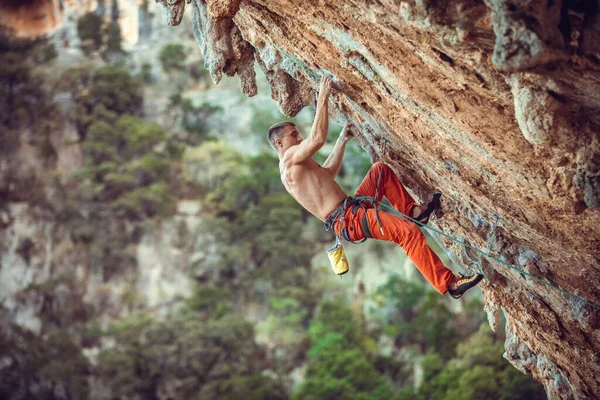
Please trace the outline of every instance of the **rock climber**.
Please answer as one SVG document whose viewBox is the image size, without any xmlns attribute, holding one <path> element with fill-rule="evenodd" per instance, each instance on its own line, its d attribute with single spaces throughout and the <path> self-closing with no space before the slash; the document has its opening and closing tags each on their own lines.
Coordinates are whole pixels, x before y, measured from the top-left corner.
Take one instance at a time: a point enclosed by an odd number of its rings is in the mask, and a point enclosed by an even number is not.
<svg viewBox="0 0 600 400">
<path fill-rule="evenodd" d="M 311 158 L 325 143 L 328 131 L 328 100 L 331 92 L 332 82 L 330 77 L 324 76 L 320 82 L 315 118 L 309 137 L 303 140 L 294 123 L 284 121 L 271 126 L 268 131 L 268 140 L 279 156 L 279 166 L 282 183 L 293 198 L 308 211 L 323 221 L 326 227 L 333 229 L 337 236 L 353 242 L 366 238 L 393 242 L 402 247 L 419 270 L 436 290 L 442 295 L 449 292 L 452 297 L 459 298 L 469 289 L 477 285 L 483 276 L 479 274 L 457 277 L 442 262 L 427 244 L 425 237 L 416 224 L 406 219 L 378 210 L 369 201 L 360 201 L 346 195 L 334 179 L 340 169 L 346 145 L 353 138 L 349 124 L 345 126 L 336 142 L 333 150 L 322 166 Z M 439 195 L 426 207 L 417 205 L 390 167 L 378 161 L 373 165 L 356 191 L 354 196 L 372 196 L 378 202 L 385 196 L 398 211 L 415 218 L 424 224 L 428 222 L 429 216 L 439 204 Z M 376 213 L 381 221 L 379 226 Z M 380 188 L 376 191 L 379 179 Z"/>
</svg>

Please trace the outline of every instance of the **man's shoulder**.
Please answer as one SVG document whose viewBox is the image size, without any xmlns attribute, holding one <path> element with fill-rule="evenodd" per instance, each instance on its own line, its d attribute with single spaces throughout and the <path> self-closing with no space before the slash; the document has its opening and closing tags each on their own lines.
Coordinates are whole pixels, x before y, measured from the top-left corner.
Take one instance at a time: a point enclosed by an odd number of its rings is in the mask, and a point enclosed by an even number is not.
<svg viewBox="0 0 600 400">
<path fill-rule="evenodd" d="M 299 147 L 297 146 L 293 146 L 286 150 L 281 159 L 280 166 L 280 170 L 282 165 L 285 169 L 290 168 L 293 166 L 300 166 L 304 164 L 304 161 L 300 162 L 294 162 L 294 155 L 297 151 L 296 147 Z"/>
</svg>

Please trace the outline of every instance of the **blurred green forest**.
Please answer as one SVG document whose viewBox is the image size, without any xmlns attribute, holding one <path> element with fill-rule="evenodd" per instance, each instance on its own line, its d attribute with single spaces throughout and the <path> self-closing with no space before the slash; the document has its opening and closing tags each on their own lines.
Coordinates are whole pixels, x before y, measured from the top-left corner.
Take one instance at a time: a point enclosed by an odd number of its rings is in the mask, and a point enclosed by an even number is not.
<svg viewBox="0 0 600 400">
<path fill-rule="evenodd" d="M 486 399 L 545 399 L 542 386 L 503 360 L 503 329 L 490 332 L 480 299 L 467 300 L 458 315 L 425 281 L 408 281 L 395 274 L 383 285 L 362 295 L 373 306 L 359 309 L 330 287 L 329 270 L 312 265 L 313 257 L 331 243 L 332 237 L 286 193 L 280 181 L 276 154 L 264 153 L 252 156 L 233 150 L 227 142 L 207 136 L 206 122 L 222 111 L 209 103 L 198 105 L 176 93 L 171 96 L 168 112 L 175 116 L 184 135 L 175 135 L 160 125 L 144 119 L 144 90 L 155 83 L 149 63 L 134 72 L 122 62 L 127 55 L 122 49 L 118 24 L 107 25 L 93 13 L 80 17 L 77 27 L 86 57 L 102 56 L 105 62 L 68 68 L 53 80 L 39 67 L 56 65 L 56 50 L 48 40 L 24 41 L 0 35 L 0 155 L 9 160 L 26 140 L 47 167 L 45 172 L 11 169 L 0 183 L 0 192 L 4 201 L 23 201 L 44 209 L 44 217 L 62 226 L 86 260 L 86 277 L 61 274 L 42 284 L 30 285 L 20 296 L 24 302 L 33 295 L 43 299 L 41 335 L 36 335 L 14 324 L 0 330 L 0 398 L 78 399 L 95 398 L 128 399 L 357 399 Z M 102 308 L 85 301 L 81 287 L 89 276 L 98 274 L 106 285 L 128 279 L 139 267 L 131 250 L 145 234 L 174 216 L 178 199 L 199 199 L 203 205 L 203 226 L 187 235 L 210 235 L 218 246 L 209 260 L 203 259 L 190 266 L 189 279 L 194 281 L 193 296 L 176 300 L 173 311 L 164 316 L 140 306 L 133 285 L 125 285 L 121 299 L 125 312 L 106 319 Z M 51 132 L 62 128 L 65 119 L 74 124 L 84 163 L 68 180 L 60 179 L 53 168 L 57 150 Z M 349 149 L 339 183 L 349 192 L 369 168 L 369 160 L 354 143 Z M 194 67 L 185 71 L 187 50 L 170 43 L 160 51 L 160 63 L 168 75 L 180 71 L 197 80 L 206 75 Z M 241 313 L 243 304 L 260 303 L 268 313 L 260 334 L 268 336 L 268 346 L 258 338 L 258 327 Z M 266 122 L 257 117 L 252 129 L 263 136 Z M 295 384 L 290 375 L 299 370 L 302 377 Z M 67 110 L 58 99 L 69 98 Z"/>
</svg>

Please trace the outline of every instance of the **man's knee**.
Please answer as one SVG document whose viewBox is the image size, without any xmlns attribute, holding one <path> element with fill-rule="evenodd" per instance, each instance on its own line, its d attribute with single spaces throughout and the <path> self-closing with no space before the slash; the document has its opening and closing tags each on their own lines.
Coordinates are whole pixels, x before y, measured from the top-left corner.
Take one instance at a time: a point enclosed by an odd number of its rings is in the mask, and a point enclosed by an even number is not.
<svg viewBox="0 0 600 400">
<path fill-rule="evenodd" d="M 390 171 L 390 167 L 384 163 L 380 161 L 374 163 L 371 168 L 372 171 L 376 171 L 378 173 L 386 173 L 389 169 Z"/>
<path fill-rule="evenodd" d="M 378 161 L 374 163 L 371 168 L 374 169 L 380 169 L 386 166 L 383 162 L 379 161 Z"/>
</svg>

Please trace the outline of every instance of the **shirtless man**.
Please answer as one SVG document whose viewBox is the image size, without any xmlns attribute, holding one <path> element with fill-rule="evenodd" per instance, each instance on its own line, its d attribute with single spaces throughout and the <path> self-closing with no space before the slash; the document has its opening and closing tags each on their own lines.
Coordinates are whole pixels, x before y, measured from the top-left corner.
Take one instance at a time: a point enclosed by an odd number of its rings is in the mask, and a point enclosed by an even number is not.
<svg viewBox="0 0 600 400">
<path fill-rule="evenodd" d="M 304 140 L 292 122 L 281 122 L 269 127 L 268 137 L 270 144 L 278 153 L 281 179 L 287 191 L 307 210 L 331 227 L 338 236 L 353 241 L 369 238 L 394 242 L 403 248 L 409 257 L 425 277 L 440 294 L 450 293 L 452 297 L 459 298 L 482 279 L 481 274 L 457 277 L 443 265 L 440 259 L 429 247 L 424 236 L 415 223 L 379 210 L 375 210 L 370 202 L 359 202 L 346 195 L 334 179 L 340 169 L 347 142 L 353 137 L 347 124 L 340 135 L 331 154 L 321 166 L 311 158 L 326 142 L 328 127 L 328 101 L 331 90 L 331 78 L 324 76 L 320 83 L 315 120 L 308 138 Z M 381 201 L 384 195 L 399 212 L 416 217 L 422 214 L 423 209 L 417 205 L 390 168 L 379 162 L 373 165 L 355 193 L 357 195 L 376 197 L 376 201 Z M 378 178 L 381 174 L 380 190 L 376 190 Z M 376 215 L 378 212 L 382 230 L 378 225 Z"/>
</svg>

